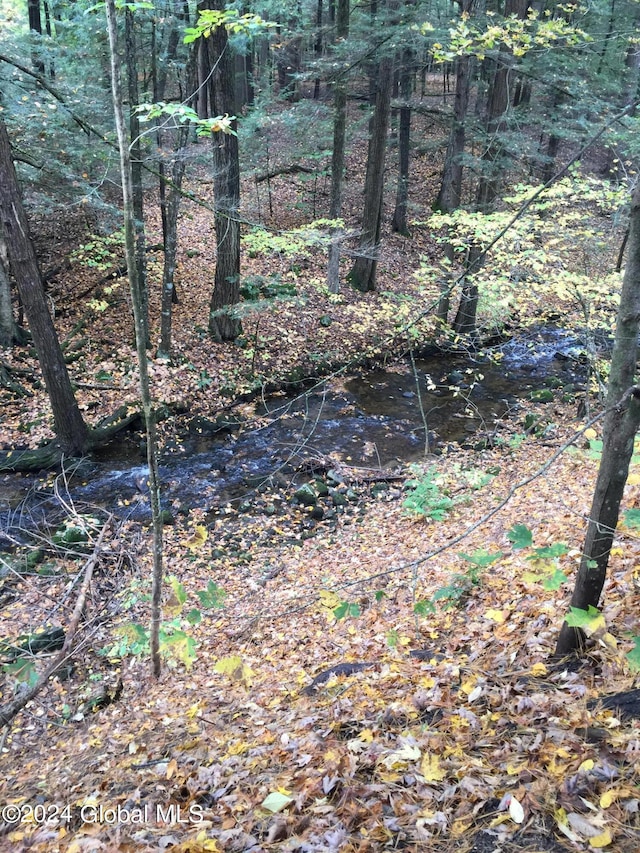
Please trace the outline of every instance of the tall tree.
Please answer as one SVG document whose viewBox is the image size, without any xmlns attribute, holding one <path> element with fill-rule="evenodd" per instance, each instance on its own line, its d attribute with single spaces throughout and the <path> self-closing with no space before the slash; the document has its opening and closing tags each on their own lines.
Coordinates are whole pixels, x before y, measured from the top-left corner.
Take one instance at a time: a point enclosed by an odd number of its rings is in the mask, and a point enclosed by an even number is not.
<svg viewBox="0 0 640 853">
<path fill-rule="evenodd" d="M 411 112 L 412 69 L 413 51 L 408 48 L 404 48 L 400 62 L 399 93 L 401 103 L 399 113 L 398 151 L 399 166 L 395 208 L 391 223 L 392 231 L 409 237 L 407 218 L 410 154 Z"/>
<path fill-rule="evenodd" d="M 127 134 L 123 109 L 123 89 L 121 80 L 115 0 L 106 0 L 107 31 L 109 40 L 112 95 L 120 159 L 125 239 L 125 252 L 134 318 L 140 391 L 147 435 L 147 458 L 149 469 L 149 484 L 153 529 L 153 562 L 151 604 L 150 643 L 153 674 L 158 678 L 161 668 L 159 640 L 163 561 L 163 539 L 155 416 L 152 406 L 146 346 L 146 327 L 143 316 L 144 302 L 139 279 L 136 255 L 136 234 L 133 184 L 130 154 L 130 139 Z"/>
<path fill-rule="evenodd" d="M 634 440 L 640 425 L 640 387 L 634 384 L 637 370 L 638 348 L 638 337 L 640 330 L 640 184 L 637 184 L 632 197 L 627 252 L 627 262 L 620 297 L 606 404 L 607 413 L 604 420 L 602 454 L 579 568 L 570 606 L 584 610 L 598 606 L 606 578 L 607 568 L 634 445 Z M 556 652 L 561 657 L 582 647 L 584 637 L 580 630 L 569 626 L 565 621 L 559 636 Z"/>
<path fill-rule="evenodd" d="M 240 194 L 240 177 L 238 136 L 234 132 L 214 135 L 212 141 L 213 157 L 214 210 L 217 256 L 214 286 L 210 304 L 209 331 L 215 341 L 233 340 L 241 333 L 241 323 L 229 307 L 238 303 L 240 296 L 240 227 L 239 216 Z M 226 27 L 223 23 L 214 28 L 209 38 L 199 40 L 199 50 L 206 53 L 206 61 L 209 72 L 207 88 L 209 101 L 207 116 L 225 115 L 236 116 L 235 93 L 235 63 Z M 224 0 L 204 0 L 199 9 L 225 10 Z M 231 129 L 235 131 L 235 120 Z"/>
<path fill-rule="evenodd" d="M 127 73 L 127 87 L 129 106 L 129 127 L 132 183 L 136 255 L 136 261 L 138 269 L 138 278 L 142 302 L 141 306 L 145 335 L 146 346 L 150 347 L 146 258 L 146 243 L 144 225 L 144 208 L 142 147 L 139 116 L 136 108 L 140 101 L 135 19 L 132 7 L 125 6 L 125 49 Z"/>
<path fill-rule="evenodd" d="M 344 180 L 346 120 L 347 114 L 347 82 L 343 72 L 338 74 L 334 82 L 334 101 L 333 140 L 331 174 L 331 187 L 329 219 L 338 219 L 342 214 L 342 196 Z M 338 293 L 340 285 L 339 273 L 342 233 L 341 229 L 334 229 L 331 234 L 327 270 L 327 283 L 330 293 Z M 337 0 L 336 23 L 336 47 L 341 50 L 349 33 L 349 0 Z"/>
<path fill-rule="evenodd" d="M 76 402 L 61 348 L 48 307 L 42 279 L 23 206 L 11 151 L 9 136 L 4 122 L 0 118 L 0 229 L 4 236 L 8 260 L 30 328 L 51 405 L 57 442 L 64 453 L 71 456 L 83 455 L 88 451 L 90 443 L 88 430 Z"/>
<path fill-rule="evenodd" d="M 376 80 L 376 91 L 375 106 L 370 129 L 361 231 L 355 262 L 349 275 L 349 279 L 355 288 L 364 292 L 375 290 L 384 186 L 384 173 L 390 113 L 392 82 L 392 58 L 387 54 L 379 62 Z"/>
</svg>

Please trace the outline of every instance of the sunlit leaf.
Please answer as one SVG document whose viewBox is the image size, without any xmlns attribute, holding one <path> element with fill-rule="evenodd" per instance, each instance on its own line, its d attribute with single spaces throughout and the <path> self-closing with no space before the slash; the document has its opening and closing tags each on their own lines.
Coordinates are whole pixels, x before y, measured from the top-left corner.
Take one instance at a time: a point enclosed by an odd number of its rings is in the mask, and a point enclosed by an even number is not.
<svg viewBox="0 0 640 853">
<path fill-rule="evenodd" d="M 293 797 L 283 794 L 278 791 L 276 791 L 267 795 L 267 797 L 261 803 L 262 808 L 274 814 L 281 811 L 293 802 Z"/>
</svg>

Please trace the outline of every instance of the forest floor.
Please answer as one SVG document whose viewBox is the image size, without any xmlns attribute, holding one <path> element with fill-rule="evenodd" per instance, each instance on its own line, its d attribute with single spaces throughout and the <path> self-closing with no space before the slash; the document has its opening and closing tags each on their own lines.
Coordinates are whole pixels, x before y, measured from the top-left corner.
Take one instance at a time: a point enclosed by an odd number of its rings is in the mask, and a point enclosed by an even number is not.
<svg viewBox="0 0 640 853">
<path fill-rule="evenodd" d="M 137 626 L 147 624 L 151 551 L 149 530 L 129 520 L 111 521 L 103 544 L 94 525 L 76 548 L 45 542 L 45 561 L 35 572 L 4 575 L 1 596 L 5 641 L 41 628 L 68 624 L 80 577 L 95 545 L 97 560 L 74 664 L 20 714 L 2 739 L 0 848 L 8 850 L 255 851 L 558 851 L 598 849 L 629 853 L 640 847 L 640 742 L 633 706 L 605 710 L 600 699 L 634 687 L 630 658 L 638 631 L 640 543 L 636 529 L 640 474 L 632 469 L 612 559 L 600 624 L 592 626 L 589 655 L 580 667 L 553 662 L 552 655 L 579 559 L 598 463 L 597 422 L 586 435 L 573 402 L 556 393 L 527 406 L 547 427 L 527 430 L 523 411 L 502 425 L 502 440 L 474 449 L 450 448 L 411 474 L 419 489 L 402 482 L 360 496 L 348 511 L 316 525 L 310 538 L 291 537 L 287 519 L 181 513 L 165 529 L 165 667 L 159 680 L 153 680 Z M 315 249 L 244 256 L 244 275 L 278 276 L 296 286 L 297 296 L 246 314 L 242 345 L 214 345 L 205 334 L 215 253 L 209 212 L 185 202 L 181 219 L 180 264 L 172 362 L 152 360 L 153 396 L 181 411 L 209 418 L 266 381 L 325 373 L 333 366 L 399 359 L 410 345 L 409 321 L 437 297 L 437 284 L 414 277 L 422 255 L 434 259 L 440 251 L 425 227 L 415 225 L 412 240 L 386 234 L 377 293 L 328 296 L 324 286 L 324 254 Z M 95 282 L 106 273 L 74 260 L 49 287 L 83 413 L 93 423 L 124 404 L 137 407 L 137 381 L 124 281 Z M 2 445 L 32 447 L 51 436 L 49 413 L 33 355 L 25 348 L 3 353 L 30 396 L 3 395 Z M 272 180 L 272 208 L 248 186 L 246 218 L 285 228 L 301 225 L 300 202 L 309 207 L 309 184 L 287 176 Z M 41 249 L 51 269 L 66 262 L 78 244 L 77 221 L 40 228 Z M 420 157 L 414 192 L 433 198 L 437 164 Z M 348 489 L 358 478 L 345 458 L 334 458 L 333 487 Z M 347 211 L 356 213 L 360 200 L 355 178 L 348 186 Z M 2 703 L 11 699 L 15 666 L 3 675 Z M 161 441 L 175 440 L 180 420 L 163 423 Z M 416 326 L 419 341 L 434 335 L 429 317 Z M 160 257 L 149 253 L 150 279 L 157 284 Z M 520 318 L 535 323 L 544 317 L 532 303 Z M 248 428 L 256 410 L 247 401 L 240 407 Z M 239 546 L 231 556 L 220 544 L 232 535 Z M 313 509 L 291 505 L 289 513 L 303 519 Z M 152 287 L 151 314 L 158 319 L 157 287 Z M 483 316 L 491 327 L 497 309 L 489 304 Z M 149 243 L 158 242 L 157 223 L 150 222 Z M 546 307 L 568 315 L 568 306 L 555 303 Z M 363 152 L 353 154 L 354 175 Z"/>
</svg>

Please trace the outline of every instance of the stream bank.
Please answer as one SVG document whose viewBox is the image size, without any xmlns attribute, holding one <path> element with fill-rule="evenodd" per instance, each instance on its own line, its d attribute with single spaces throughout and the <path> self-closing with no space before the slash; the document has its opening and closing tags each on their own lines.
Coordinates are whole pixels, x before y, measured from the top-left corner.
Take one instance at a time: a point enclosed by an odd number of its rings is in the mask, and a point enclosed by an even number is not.
<svg viewBox="0 0 640 853">
<path fill-rule="evenodd" d="M 474 359 L 458 355 L 399 362 L 386 369 L 360 370 L 350 377 L 329 379 L 292 398 L 279 393 L 254 405 L 254 417 L 231 432 L 220 433 L 219 422 L 192 418 L 184 434 L 166 443 L 160 461 L 163 503 L 169 516 L 203 509 L 210 521 L 235 513 L 251 516 L 268 530 L 268 518 L 294 512 L 305 536 L 316 524 L 350 512 L 365 494 L 389 491 L 397 496 L 409 465 L 460 446 L 478 449 L 508 441 L 512 433 L 550 430 L 552 402 L 570 403 L 585 391 L 586 360 L 581 342 L 564 330 L 542 327 Z M 55 485 L 73 504 L 97 506 L 121 516 L 146 523 L 150 514 L 146 484 L 147 472 L 139 436 L 129 433 L 99 452 L 78 472 Z M 57 503 L 51 478 L 7 474 L 0 477 L 0 529 L 31 528 L 53 520 Z"/>
</svg>

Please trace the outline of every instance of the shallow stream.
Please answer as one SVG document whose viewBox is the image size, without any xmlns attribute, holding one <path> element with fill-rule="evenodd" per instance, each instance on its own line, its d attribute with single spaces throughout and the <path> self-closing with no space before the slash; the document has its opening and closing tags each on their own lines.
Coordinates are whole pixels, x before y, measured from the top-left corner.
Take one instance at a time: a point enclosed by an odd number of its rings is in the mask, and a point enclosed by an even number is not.
<svg viewBox="0 0 640 853">
<path fill-rule="evenodd" d="M 495 434 L 504 418 L 523 421 L 533 394 L 571 396 L 585 387 L 586 371 L 581 343 L 562 329 L 542 328 L 501 345 L 493 354 L 497 359 L 439 355 L 428 359 L 395 363 L 390 369 L 363 371 L 351 377 L 332 379 L 293 399 L 277 396 L 256 407 L 260 428 L 242 427 L 232 434 L 209 434 L 194 421 L 188 434 L 164 448 L 160 465 L 163 505 L 175 512 L 179 508 L 214 510 L 229 502 L 240 509 L 264 483 L 294 483 L 298 467 L 307 460 L 331 460 L 351 466 L 390 470 L 425 457 L 425 433 L 429 435 L 429 452 L 436 452 L 456 443 L 473 447 Z M 149 516 L 145 467 L 138 437 L 125 435 L 121 441 L 101 451 L 81 476 L 64 483 L 63 492 L 72 501 L 99 505 L 119 514 L 145 520 Z M 16 513 L 46 513 L 47 502 L 42 478 L 3 474 L 0 478 L 0 529 L 16 525 Z"/>
</svg>

